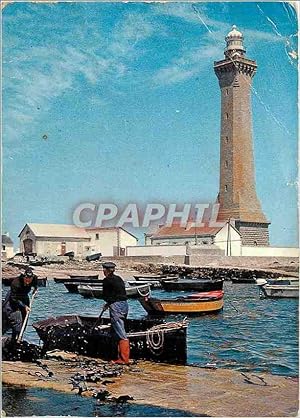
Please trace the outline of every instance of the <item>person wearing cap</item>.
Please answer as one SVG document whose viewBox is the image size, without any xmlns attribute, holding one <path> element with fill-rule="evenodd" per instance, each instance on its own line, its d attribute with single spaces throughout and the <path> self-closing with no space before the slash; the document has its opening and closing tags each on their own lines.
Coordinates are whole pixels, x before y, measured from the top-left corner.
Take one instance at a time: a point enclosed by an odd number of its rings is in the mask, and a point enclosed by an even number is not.
<svg viewBox="0 0 300 418">
<path fill-rule="evenodd" d="M 110 316 L 113 335 L 118 341 L 118 359 L 113 362 L 117 364 L 129 364 L 130 346 L 125 329 L 125 323 L 128 313 L 128 307 L 125 284 L 122 278 L 114 274 L 116 265 L 110 261 L 102 264 L 104 276 L 103 283 L 103 298 L 106 303 L 104 309 L 109 309 Z"/>
<path fill-rule="evenodd" d="M 22 328 L 22 325 L 26 315 L 30 310 L 30 304 L 29 293 L 33 287 L 33 292 L 37 292 L 37 276 L 34 275 L 32 269 L 27 268 L 24 273 L 17 278 L 13 280 L 11 284 L 10 289 L 7 294 L 5 300 L 3 304 L 3 315 L 4 319 L 3 334 L 11 328 L 12 330 L 12 340 L 17 340 L 19 335 Z"/>
</svg>

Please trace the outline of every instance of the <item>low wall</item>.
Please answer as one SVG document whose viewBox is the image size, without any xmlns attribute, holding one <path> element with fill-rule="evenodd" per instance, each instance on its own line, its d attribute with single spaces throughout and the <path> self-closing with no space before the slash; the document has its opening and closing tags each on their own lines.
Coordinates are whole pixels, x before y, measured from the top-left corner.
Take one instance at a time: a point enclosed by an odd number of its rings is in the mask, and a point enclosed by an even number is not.
<svg viewBox="0 0 300 418">
<path fill-rule="evenodd" d="M 247 246 L 242 246 L 241 249 L 241 254 L 242 256 L 261 257 L 299 257 L 300 253 L 299 248 L 289 247 L 267 247 Z"/>
<path fill-rule="evenodd" d="M 183 255 L 183 257 L 186 253 L 186 246 L 184 245 L 156 245 L 152 246 L 148 245 L 150 246 L 127 246 L 126 249 L 126 255 L 129 256 L 156 256 L 154 255 L 161 256 L 172 256 Z"/>
</svg>

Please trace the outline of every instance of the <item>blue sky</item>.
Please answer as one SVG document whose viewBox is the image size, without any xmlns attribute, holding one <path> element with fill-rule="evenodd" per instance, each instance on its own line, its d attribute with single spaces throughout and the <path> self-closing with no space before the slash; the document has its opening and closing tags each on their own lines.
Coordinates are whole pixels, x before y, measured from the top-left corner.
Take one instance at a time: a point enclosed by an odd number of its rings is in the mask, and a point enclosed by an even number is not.
<svg viewBox="0 0 300 418">
<path fill-rule="evenodd" d="M 294 53 L 297 49 L 297 22 L 294 10 L 285 3 L 193 3 L 154 4 L 110 3 L 56 3 L 52 4 L 14 3 L 7 6 L 3 13 L 3 231 L 9 231 L 17 244 L 17 235 L 26 222 L 49 223 L 72 223 L 73 208 L 82 202 L 125 204 L 131 202 L 142 204 L 160 202 L 173 203 L 214 202 L 218 192 L 219 166 L 220 93 L 212 62 L 223 58 L 224 38 L 234 23 L 244 34 L 248 58 L 257 60 L 258 70 L 253 82 L 253 129 L 257 190 L 264 211 L 271 222 L 270 231 L 271 245 L 297 245 L 297 65 Z M 141 237 L 143 231 L 133 231 Z"/>
</svg>

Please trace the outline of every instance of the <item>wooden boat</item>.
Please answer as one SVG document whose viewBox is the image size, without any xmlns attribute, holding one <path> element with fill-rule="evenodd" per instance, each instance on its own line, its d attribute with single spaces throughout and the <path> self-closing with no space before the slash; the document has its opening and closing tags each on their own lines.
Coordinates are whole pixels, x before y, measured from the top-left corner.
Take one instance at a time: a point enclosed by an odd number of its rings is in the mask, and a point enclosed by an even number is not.
<svg viewBox="0 0 300 418">
<path fill-rule="evenodd" d="M 86 256 L 86 260 L 90 262 L 91 261 L 96 261 L 101 259 L 102 253 L 97 253 L 90 255 Z"/>
<path fill-rule="evenodd" d="M 297 283 L 296 285 L 292 284 L 269 284 L 267 280 L 262 279 L 258 279 L 256 282 L 260 289 L 262 296 L 266 297 L 267 298 L 299 298 L 299 284 Z"/>
<path fill-rule="evenodd" d="M 92 275 L 90 276 L 72 276 L 60 278 L 54 278 L 54 281 L 57 283 L 62 283 L 62 284 L 70 282 L 75 282 L 94 283 L 98 283 L 102 281 L 103 280 L 98 278 L 100 277 L 97 275 Z"/>
<path fill-rule="evenodd" d="M 167 278 L 167 275 L 134 275 L 133 277 L 137 280 L 144 280 L 153 281 L 151 280 L 157 281 L 161 279 L 163 279 Z"/>
<path fill-rule="evenodd" d="M 223 286 L 223 279 L 212 280 L 210 279 L 179 279 L 177 280 L 162 280 L 161 283 L 164 290 L 171 291 L 185 290 L 190 291 L 205 291 L 222 290 Z"/>
<path fill-rule="evenodd" d="M 255 283 L 256 281 L 256 279 L 252 277 L 231 277 L 231 282 L 237 284 L 244 284 Z"/>
<path fill-rule="evenodd" d="M 280 277 L 276 278 L 267 278 L 267 284 L 274 285 L 294 285 L 299 286 L 299 278 L 297 277 Z M 260 279 L 256 280 L 259 281 Z M 262 280 L 264 280 L 263 278 Z"/>
<path fill-rule="evenodd" d="M 205 294 L 190 295 L 185 297 L 179 297 L 171 299 L 144 298 L 139 298 L 139 301 L 145 310 L 150 314 L 162 315 L 167 314 L 203 314 L 216 313 L 222 310 L 224 303 L 223 297 L 224 293 L 223 291 L 216 291 L 214 292 L 204 292 Z"/>
<path fill-rule="evenodd" d="M 103 287 L 101 286 L 97 286 L 82 284 L 83 285 L 78 285 L 78 293 L 84 297 L 87 298 L 97 298 L 102 299 L 103 293 Z M 147 283 L 142 285 L 138 286 L 125 286 L 127 298 L 128 297 L 141 297 L 145 295 L 149 295 L 150 287 Z"/>
<path fill-rule="evenodd" d="M 39 321 L 33 324 L 33 326 L 44 343 L 44 351 L 58 349 L 77 353 L 93 357 L 98 357 L 108 360 L 117 358 L 117 348 L 115 340 L 111 337 L 109 318 L 103 318 L 100 326 L 93 329 L 98 318 L 79 315 L 68 315 Z M 167 322 L 157 319 L 127 319 L 125 325 L 130 344 L 130 357 L 133 359 L 141 359 L 178 364 L 185 364 L 187 359 L 186 329 L 187 331 L 187 321 L 175 322 Z"/>
<path fill-rule="evenodd" d="M 99 279 L 99 274 L 94 274 L 92 275 L 81 275 L 83 276 L 77 275 L 70 275 L 68 276 L 72 279 L 78 280 L 85 279 Z"/>
<path fill-rule="evenodd" d="M 16 277 L 12 277 L 6 278 L 2 277 L 2 284 L 6 286 L 10 286 L 11 282 L 16 278 L 18 277 L 18 276 Z M 46 287 L 47 283 L 47 278 L 45 277 L 43 278 L 39 278 L 37 279 L 37 283 L 38 287 Z"/>
</svg>

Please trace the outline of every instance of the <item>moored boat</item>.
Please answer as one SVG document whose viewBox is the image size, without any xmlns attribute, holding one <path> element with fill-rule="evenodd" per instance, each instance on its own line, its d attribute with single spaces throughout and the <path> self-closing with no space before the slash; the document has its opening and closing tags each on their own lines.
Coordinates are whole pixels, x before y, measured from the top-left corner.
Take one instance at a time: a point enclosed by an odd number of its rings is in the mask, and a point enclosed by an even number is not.
<svg viewBox="0 0 300 418">
<path fill-rule="evenodd" d="M 152 280 L 156 281 L 158 280 L 167 278 L 167 275 L 134 275 L 133 277 L 137 280 L 146 280 L 150 281 Z"/>
<path fill-rule="evenodd" d="M 93 285 L 81 284 L 82 285 L 78 285 L 77 289 L 79 294 L 86 298 L 97 298 L 102 299 L 103 293 L 103 286 L 97 286 Z M 127 297 L 142 297 L 149 294 L 150 289 L 150 285 L 148 284 L 143 284 L 139 286 L 125 286 L 126 293 Z"/>
<path fill-rule="evenodd" d="M 57 283 L 62 283 L 62 284 L 70 282 L 74 282 L 95 283 L 101 283 L 102 279 L 101 278 L 100 280 L 98 275 L 93 275 L 89 276 L 78 276 L 60 277 L 54 278 L 54 281 Z"/>
<path fill-rule="evenodd" d="M 223 279 L 211 280 L 213 279 L 179 279 L 177 280 L 166 280 L 168 281 L 162 280 L 161 283 L 164 290 L 171 291 L 183 290 L 192 291 L 204 291 L 223 290 Z"/>
<path fill-rule="evenodd" d="M 93 328 L 98 317 L 92 317 L 77 315 L 67 315 L 35 322 L 33 326 L 44 343 L 44 350 L 48 350 L 59 349 L 86 355 L 93 357 L 98 357 L 109 360 L 117 357 L 117 349 L 116 344 L 110 332 L 110 324 L 108 318 L 103 318 L 102 323 L 99 327 Z M 186 331 L 188 325 L 186 321 L 174 322 L 166 322 L 156 319 L 127 319 L 125 325 L 128 338 L 130 342 L 130 357 L 133 359 L 141 359 L 178 364 L 185 364 L 187 359 Z"/>
<path fill-rule="evenodd" d="M 231 277 L 231 282 L 237 284 L 251 284 L 256 282 L 256 281 L 255 277 Z"/>
<path fill-rule="evenodd" d="M 162 315 L 167 314 L 201 314 L 216 313 L 222 310 L 224 303 L 223 297 L 225 292 L 221 291 L 204 292 L 204 294 L 191 295 L 184 297 L 179 297 L 171 299 L 161 299 L 149 297 L 139 298 L 139 301 L 146 311 L 150 314 Z"/>
<path fill-rule="evenodd" d="M 299 284 L 269 284 L 267 280 L 262 279 L 258 279 L 256 282 L 260 289 L 262 296 L 266 297 L 267 298 L 299 298 Z M 294 282 L 289 282 L 292 283 Z"/>
</svg>

